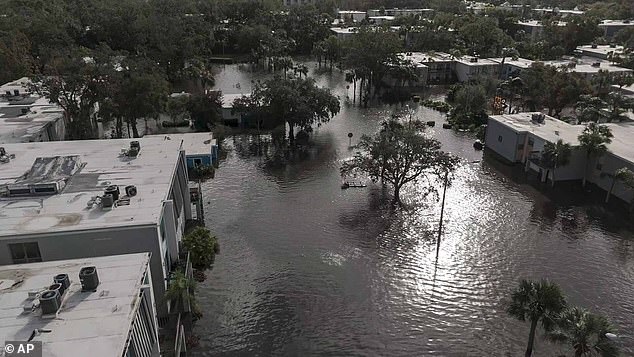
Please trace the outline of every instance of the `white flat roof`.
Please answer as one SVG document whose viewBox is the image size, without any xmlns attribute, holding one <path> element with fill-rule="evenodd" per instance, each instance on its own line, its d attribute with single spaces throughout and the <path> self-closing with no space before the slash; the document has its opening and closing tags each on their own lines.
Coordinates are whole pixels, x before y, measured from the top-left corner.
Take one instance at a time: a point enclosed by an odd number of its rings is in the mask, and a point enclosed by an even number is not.
<svg viewBox="0 0 634 357">
<path fill-rule="evenodd" d="M 517 132 L 522 132 L 531 133 L 547 141 L 554 143 L 560 139 L 574 146 L 579 146 L 578 136 L 583 132 L 585 125 L 572 125 L 552 117 L 546 115 L 543 123 L 538 123 L 531 120 L 534 113 L 527 113 L 509 114 L 489 116 L 489 120 L 494 120 L 512 129 Z M 634 138 L 634 123 L 608 123 L 603 125 L 610 127 L 613 135 L 612 141 L 608 146 L 608 150 L 624 160 L 634 163 L 634 145 L 632 145 L 632 138 Z"/>
<path fill-rule="evenodd" d="M 59 120 L 63 120 L 63 110 L 55 104 L 53 104 L 45 98 L 35 95 L 29 94 L 28 89 L 29 79 L 25 77 L 0 86 L 0 129 L 0 144 L 26 142 L 38 140 L 40 133 L 52 122 Z M 21 93 L 19 97 L 12 96 L 7 98 L 5 94 L 7 90 L 13 94 L 15 89 Z M 28 109 L 28 114 L 22 114 L 22 109 Z"/>
<path fill-rule="evenodd" d="M 461 56 L 463 57 L 456 58 L 455 61 L 462 64 L 469 66 L 484 66 L 499 65 L 499 63 L 491 59 L 485 58 L 479 58 L 472 56 Z M 472 61 L 473 59 L 477 59 L 477 61 L 473 62 Z"/>
<path fill-rule="evenodd" d="M 195 155 L 211 155 L 211 146 L 212 146 L 217 144 L 217 140 L 213 138 L 213 133 L 209 132 L 205 132 L 201 133 L 193 133 L 173 134 L 169 134 L 170 139 L 178 142 L 183 141 L 182 149 L 186 151 L 186 156 Z M 165 135 L 151 135 L 146 137 L 152 137 L 156 136 L 161 138 Z"/>
<path fill-rule="evenodd" d="M 367 13 L 362 11 L 346 10 L 341 10 L 337 12 L 340 14 L 361 14 L 365 15 Z"/>
<path fill-rule="evenodd" d="M 346 27 L 342 28 L 338 27 L 333 27 L 329 29 L 338 34 L 352 34 L 357 32 L 358 31 L 358 27 Z"/>
<path fill-rule="evenodd" d="M 560 60 L 546 61 L 542 62 L 546 65 L 557 67 L 568 66 L 572 62 L 576 62 L 576 66 L 568 69 L 572 72 L 583 73 L 597 73 L 601 70 L 605 70 L 609 72 L 628 73 L 634 72 L 633 70 L 615 65 L 607 61 L 596 58 L 590 57 L 581 57 L 583 58 L 568 60 L 564 59 Z M 599 63 L 599 66 L 593 66 L 594 63 Z"/>
<path fill-rule="evenodd" d="M 534 61 L 528 59 L 522 58 L 513 59 L 512 57 L 506 57 L 504 60 L 504 64 L 507 65 L 511 65 L 517 67 L 524 68 L 522 69 L 530 68 L 534 62 Z M 489 59 L 497 63 L 501 64 L 502 60 L 502 58 L 491 58 Z"/>
<path fill-rule="evenodd" d="M 527 21 L 518 21 L 518 25 L 534 27 L 542 27 L 545 25 L 541 22 L 543 21 L 535 20 L 529 20 Z M 567 22 L 559 21 L 557 21 L 555 25 L 560 26 L 566 26 Z"/>
<path fill-rule="evenodd" d="M 0 341 L 12 340 L 27 341 L 35 329 L 43 329 L 51 331 L 37 335 L 33 340 L 43 342 L 43 356 L 52 357 L 86 356 L 97 357 L 122 356 L 131 326 L 140 302 L 139 293 L 149 262 L 149 253 L 133 254 L 4 266 L 0 266 Z M 34 291 L 42 291 L 52 284 L 54 276 L 62 273 L 68 274 L 71 284 L 56 318 L 52 319 L 43 319 L 39 308 L 30 313 L 25 312 L 23 306 L 29 302 L 28 293 Z M 96 292 L 82 292 L 78 276 L 81 268 L 87 266 L 96 266 L 100 283 Z"/>
<path fill-rule="evenodd" d="M 599 45 L 595 46 L 591 45 L 583 45 L 578 47 L 576 49 L 584 52 L 606 56 L 611 53 L 621 54 L 625 51 L 623 46 L 617 46 L 613 47 L 609 45 Z"/>
<path fill-rule="evenodd" d="M 209 133 L 194 133 L 178 135 L 159 135 L 135 139 L 119 139 L 10 144 L 3 145 L 7 152 L 16 156 L 8 163 L 0 163 L 0 188 L 8 184 L 13 184 L 30 170 L 37 158 L 60 156 L 78 156 L 84 166 L 70 178 L 62 192 L 54 195 L 21 197 L 0 197 L 0 236 L 11 236 L 57 232 L 157 224 L 161 213 L 163 202 L 168 196 L 181 148 L 181 138 L 189 144 L 190 140 L 196 140 L 200 143 L 209 139 Z M 103 190 L 110 185 L 118 185 L 123 195 L 125 186 L 134 184 L 137 188 L 137 195 L 130 198 L 130 204 L 119 206 L 109 211 L 102 211 L 98 206 L 88 209 L 87 204 L 91 197 L 103 195 Z M 132 140 L 139 140 L 141 150 L 136 158 L 130 158 L 120 155 L 122 148 L 128 148 Z"/>
<path fill-rule="evenodd" d="M 634 26 L 634 22 L 626 20 L 602 20 L 599 24 L 598 26 L 600 27 L 617 26 Z"/>
<path fill-rule="evenodd" d="M 377 19 L 390 20 L 390 21 L 395 19 L 395 16 L 388 16 L 385 15 L 381 16 L 371 16 L 367 18 L 372 19 L 376 20 Z"/>
</svg>

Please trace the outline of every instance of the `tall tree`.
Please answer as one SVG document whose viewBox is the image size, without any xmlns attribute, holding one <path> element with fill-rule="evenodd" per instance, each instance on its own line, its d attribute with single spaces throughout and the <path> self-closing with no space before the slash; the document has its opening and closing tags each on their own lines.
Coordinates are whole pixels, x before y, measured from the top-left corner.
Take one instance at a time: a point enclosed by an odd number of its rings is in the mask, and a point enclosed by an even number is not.
<svg viewBox="0 0 634 357">
<path fill-rule="evenodd" d="M 611 175 L 612 179 L 612 182 L 608 191 L 605 199 L 605 203 L 608 203 L 611 196 L 614 188 L 617 182 L 621 182 L 624 185 L 630 189 L 634 189 L 634 172 L 630 171 L 626 166 L 615 171 L 615 173 Z"/>
<path fill-rule="evenodd" d="M 575 357 L 593 356 L 610 357 L 615 357 L 619 355 L 618 349 L 605 334 L 614 332 L 612 327 L 604 316 L 593 314 L 583 308 L 573 307 L 564 310 L 557 320 L 555 327 L 552 331 L 547 332 L 546 337 L 550 340 L 555 342 L 569 345 L 572 349 Z"/>
<path fill-rule="evenodd" d="M 530 357 L 533 351 L 535 336 L 537 327 L 540 322 L 545 331 L 550 331 L 554 326 L 559 314 L 563 311 L 566 306 L 565 298 L 561 290 L 557 284 L 544 280 L 538 282 L 526 280 L 521 280 L 518 287 L 512 294 L 510 303 L 507 309 L 509 315 L 516 318 L 521 321 L 530 321 L 530 326 L 529 337 L 525 356 Z"/>
<path fill-rule="evenodd" d="M 57 54 L 45 69 L 47 75 L 38 75 L 33 77 L 31 89 L 61 107 L 64 111 L 64 116 L 68 139 L 72 140 L 87 139 L 94 139 L 98 137 L 98 131 L 97 118 L 95 114 L 96 103 L 101 99 L 103 86 L 112 70 L 112 66 L 108 54 L 102 55 L 95 52 L 84 50 L 77 50 L 67 54 Z"/>
<path fill-rule="evenodd" d="M 570 143 L 564 143 L 562 139 L 559 139 L 555 144 L 548 142 L 545 143 L 541 159 L 542 165 L 552 170 L 552 176 L 551 185 L 554 187 L 556 180 L 555 172 L 557 168 L 563 167 L 569 164 L 572 151 Z"/>
<path fill-rule="evenodd" d="M 294 144 L 294 127 L 304 128 L 327 121 L 339 112 L 340 108 L 339 100 L 327 89 L 317 87 L 314 80 L 309 78 L 284 79 L 276 76 L 272 79 L 262 82 L 256 82 L 250 96 L 246 98 L 239 98 L 236 103 L 238 107 L 256 115 L 263 116 L 262 113 L 266 113 L 270 118 L 286 123 L 289 128 L 289 140 Z"/>
<path fill-rule="evenodd" d="M 585 187 L 587 180 L 587 176 L 588 168 L 591 158 L 594 157 L 598 158 L 608 151 L 607 144 L 611 143 L 613 135 L 609 127 L 595 123 L 589 123 L 584 129 L 582 133 L 579 135 L 578 139 L 580 143 L 580 147 L 586 152 L 586 159 L 584 171 L 583 181 L 582 185 Z"/>
<path fill-rule="evenodd" d="M 418 121 L 410 121 L 403 123 L 395 119 L 391 119 L 382 123 L 382 129 L 373 136 L 364 135 L 357 146 L 358 151 L 352 159 L 344 163 L 341 168 L 342 176 L 350 173 L 359 172 L 365 173 L 375 180 L 380 180 L 393 186 L 393 203 L 400 203 L 400 191 L 407 184 L 417 180 L 423 179 L 427 181 L 427 192 L 433 192 L 432 180 L 443 178 L 447 174 L 455 170 L 458 162 L 457 158 L 441 150 L 441 144 L 436 140 L 428 137 L 423 133 L 424 124 Z"/>
</svg>

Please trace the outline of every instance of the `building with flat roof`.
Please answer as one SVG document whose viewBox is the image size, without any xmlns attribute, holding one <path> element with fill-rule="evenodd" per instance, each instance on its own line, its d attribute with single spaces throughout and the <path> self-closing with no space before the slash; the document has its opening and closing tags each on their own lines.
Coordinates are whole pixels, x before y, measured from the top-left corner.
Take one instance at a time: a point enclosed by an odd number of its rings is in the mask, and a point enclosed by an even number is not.
<svg viewBox="0 0 634 357">
<path fill-rule="evenodd" d="M 536 9 L 532 9 L 532 11 L 540 15 L 545 15 L 552 14 L 557 15 L 563 18 L 570 16 L 580 16 L 584 14 L 586 12 L 576 9 L 570 10 L 555 8 L 534 8 Z"/>
<path fill-rule="evenodd" d="M 186 148 L 190 145 L 196 145 L 195 156 L 210 153 L 213 139 L 209 133 L 148 136 L 133 140 L 121 139 L 9 144 L 3 146 L 10 160 L 0 164 L 0 261 L 0 265 L 82 258 L 127 253 L 148 252 L 152 254 L 150 265 L 155 296 L 159 299 L 163 296 L 172 264 L 179 258 L 179 243 L 184 232 L 186 221 L 192 219 Z M 159 307 L 159 315 L 167 314 L 164 304 Z"/>
<path fill-rule="evenodd" d="M 576 57 L 564 58 L 560 60 L 546 61 L 542 63 L 559 68 L 564 68 L 569 71 L 581 74 L 585 79 L 590 80 L 601 71 L 606 71 L 613 74 L 627 75 L 633 73 L 633 70 L 616 65 L 609 61 L 591 57 L 584 56 L 580 57 Z"/>
<path fill-rule="evenodd" d="M 490 60 L 495 62 L 501 65 L 501 70 L 500 77 L 505 80 L 511 78 L 518 77 L 522 71 L 526 69 L 531 67 L 534 61 L 528 59 L 520 58 L 504 57 L 506 58 L 490 58 Z"/>
<path fill-rule="evenodd" d="M 392 16 L 396 17 L 407 16 L 426 16 L 433 13 L 434 11 L 433 9 L 425 8 L 410 9 L 400 8 L 393 8 L 389 9 L 373 9 L 367 10 L 367 17 L 382 16 Z"/>
<path fill-rule="evenodd" d="M 362 11 L 342 10 L 338 11 L 338 19 L 344 22 L 350 22 L 354 23 L 362 21 L 366 18 L 366 12 Z"/>
<path fill-rule="evenodd" d="M 42 355 L 48 357 L 92 356 L 97 357 L 143 356 L 150 357 L 160 356 L 155 302 L 151 286 L 152 280 L 149 267 L 150 253 L 133 254 L 0 266 L 0 341 L 37 341 L 42 343 Z M 98 285 L 94 286 L 82 285 L 79 274 L 85 275 L 84 267 L 95 267 Z M 55 287 L 51 286 L 59 274 L 67 274 L 68 282 Z M 53 288 L 62 294 L 58 300 L 51 298 L 45 292 Z M 61 277 L 57 281 L 67 281 Z"/>
<path fill-rule="evenodd" d="M 603 36 L 607 39 L 611 39 L 615 34 L 621 30 L 634 26 L 634 22 L 627 20 L 603 20 L 598 24 L 599 28 L 603 30 Z"/>
<path fill-rule="evenodd" d="M 622 55 L 624 52 L 624 47 L 615 45 L 597 45 L 594 44 L 590 45 L 586 45 L 578 46 L 575 53 L 583 56 L 605 60 L 609 60 L 611 56 L 616 55 Z"/>
<path fill-rule="evenodd" d="M 455 59 L 455 67 L 456 77 L 459 82 L 467 82 L 482 77 L 498 77 L 501 69 L 501 64 L 493 60 L 485 58 L 480 58 L 473 56 L 463 56 Z"/>
<path fill-rule="evenodd" d="M 65 131 L 64 112 L 62 108 L 43 97 L 30 93 L 28 86 L 31 81 L 25 77 L 0 86 L 0 144 L 26 142 L 56 141 L 65 139 Z"/>
<path fill-rule="evenodd" d="M 588 181 L 607 191 L 612 184 L 612 176 L 618 169 L 626 167 L 634 171 L 634 146 L 631 141 L 634 136 L 634 123 L 613 123 L 603 124 L 608 126 L 614 136 L 608 147 L 608 152 L 599 158 L 592 157 L 586 166 L 586 154 L 580 147 L 578 136 L 584 131 L 585 125 L 574 125 L 540 113 L 529 113 L 507 114 L 489 116 L 487 127 L 485 143 L 486 147 L 510 163 L 519 163 L 524 165 L 525 169 L 537 172 L 543 181 L 581 180 L 586 174 Z M 555 143 L 560 139 L 564 142 L 570 144 L 573 148 L 570 163 L 566 166 L 557 168 L 554 175 L 551 169 L 542 166 L 540 158 L 546 142 Z M 634 197 L 632 190 L 616 182 L 613 194 L 627 202 L 631 201 Z"/>
<path fill-rule="evenodd" d="M 518 25 L 525 33 L 531 41 L 535 41 L 541 38 L 545 27 L 542 21 L 534 20 L 528 20 L 524 21 L 518 21 Z M 563 27 L 567 25 L 567 23 L 562 21 L 555 21 L 552 25 Z"/>
<path fill-rule="evenodd" d="M 382 25 L 387 24 L 395 20 L 395 16 L 384 15 L 382 16 L 370 16 L 369 15 L 368 20 L 371 24 L 378 25 Z"/>
</svg>

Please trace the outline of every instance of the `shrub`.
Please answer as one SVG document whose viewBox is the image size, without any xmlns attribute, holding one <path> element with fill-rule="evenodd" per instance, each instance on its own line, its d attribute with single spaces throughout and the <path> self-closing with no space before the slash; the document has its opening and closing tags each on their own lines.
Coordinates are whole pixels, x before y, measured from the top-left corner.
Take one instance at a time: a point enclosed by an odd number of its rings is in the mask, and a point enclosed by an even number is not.
<svg viewBox="0 0 634 357">
<path fill-rule="evenodd" d="M 196 227 L 195 229 L 186 235 L 183 239 L 183 243 L 188 252 L 189 252 L 192 265 L 195 269 L 208 269 L 214 261 L 215 256 L 219 251 L 219 245 L 215 236 L 214 237 L 206 227 Z"/>
</svg>

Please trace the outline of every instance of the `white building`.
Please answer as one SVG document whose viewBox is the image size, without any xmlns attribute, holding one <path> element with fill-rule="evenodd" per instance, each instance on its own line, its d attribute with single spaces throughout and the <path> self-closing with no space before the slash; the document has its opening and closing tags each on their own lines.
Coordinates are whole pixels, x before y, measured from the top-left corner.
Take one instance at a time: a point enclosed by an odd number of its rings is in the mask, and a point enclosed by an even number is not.
<svg viewBox="0 0 634 357">
<path fill-rule="evenodd" d="M 484 58 L 480 58 L 472 56 L 464 56 L 455 59 L 455 69 L 456 77 L 459 82 L 466 82 L 483 77 L 498 77 L 501 69 L 501 64 L 493 60 Z"/>
<path fill-rule="evenodd" d="M 0 340 L 42 342 L 42 355 L 48 357 L 66 357 L 81 356 L 104 357 L 138 356 L 149 357 L 159 356 L 158 329 L 150 268 L 150 253 L 133 254 L 57 261 L 52 262 L 12 265 L 0 267 Z M 83 267 L 95 267 L 99 284 L 93 289 L 85 291 L 78 275 Z M 48 299 L 44 293 L 51 288 L 55 277 L 60 274 L 67 274 L 69 285 L 61 288 L 60 300 Z"/>
<path fill-rule="evenodd" d="M 592 45 L 586 45 L 578 46 L 574 52 L 582 56 L 583 56 L 605 60 L 609 60 L 611 56 L 616 56 L 624 54 L 624 46 L 608 45 Z"/>
<path fill-rule="evenodd" d="M 407 16 L 427 16 L 433 13 L 435 10 L 427 8 L 409 9 L 392 8 L 390 9 L 373 9 L 367 10 L 367 17 L 384 16 L 392 16 L 396 17 Z"/>
<path fill-rule="evenodd" d="M 376 25 L 382 25 L 387 24 L 394 21 L 396 17 L 394 16 L 384 15 L 382 16 L 372 16 L 368 17 L 369 24 L 370 23 Z"/>
<path fill-rule="evenodd" d="M 179 244 L 185 228 L 185 222 L 193 218 L 184 141 L 197 140 L 210 148 L 206 151 L 211 155 L 212 141 L 208 133 L 173 136 L 147 136 L 136 140 L 122 139 L 11 144 L 3 145 L 10 162 L 0 162 L 0 261 L 0 265 L 92 257 L 107 255 L 146 252 L 151 252 L 151 266 L 155 296 L 160 300 L 164 293 L 172 263 L 179 258 Z M 167 314 L 165 303 L 159 306 L 159 315 Z"/>
<path fill-rule="evenodd" d="M 338 19 L 344 22 L 352 22 L 354 23 L 363 21 L 366 17 L 366 12 L 360 11 L 339 10 L 341 11 L 338 11 Z"/>
<path fill-rule="evenodd" d="M 598 27 L 604 31 L 603 37 L 607 39 L 611 39 L 616 33 L 623 29 L 628 28 L 634 26 L 634 22 L 627 20 L 604 20 L 599 23 Z"/>
<path fill-rule="evenodd" d="M 518 21 L 518 25 L 521 29 L 528 37 L 531 41 L 535 41 L 541 38 L 544 30 L 544 25 L 541 21 L 535 20 L 530 20 L 526 21 Z M 567 23 L 562 21 L 556 21 L 552 25 L 563 27 L 567 25 Z"/>
<path fill-rule="evenodd" d="M 46 98 L 30 93 L 28 87 L 30 80 L 26 77 L 0 86 L 0 144 L 26 142 L 56 141 L 65 139 L 65 126 L 63 109 L 47 100 Z"/>
<path fill-rule="evenodd" d="M 553 180 L 553 171 L 540 165 L 540 157 L 546 142 L 556 143 L 560 139 L 569 144 L 573 147 L 570 163 L 566 166 L 557 168 L 554 177 L 554 181 L 582 180 L 586 166 L 586 154 L 579 146 L 578 136 L 584 131 L 584 125 L 572 125 L 560 120 L 545 115 L 541 113 L 520 113 L 489 116 L 485 141 L 487 149 L 491 150 L 510 163 L 521 163 L 527 169 L 538 173 L 543 181 Z M 610 123 L 606 125 L 610 128 L 614 137 L 608 147 L 608 152 L 599 158 L 592 157 L 588 165 L 587 179 L 607 192 L 612 184 L 612 176 L 618 169 L 626 167 L 634 171 L 634 147 L 631 142 L 634 135 L 634 123 L 622 124 Z M 634 197 L 634 191 L 617 182 L 612 193 L 626 202 L 630 202 Z"/>
<path fill-rule="evenodd" d="M 345 40 L 350 38 L 355 34 L 358 32 L 358 27 L 334 27 L 330 28 L 330 30 L 337 38 L 341 40 Z"/>
<path fill-rule="evenodd" d="M 521 73 L 524 70 L 531 67 L 534 61 L 522 58 L 504 57 L 506 58 L 491 58 L 490 60 L 500 64 L 502 73 L 501 71 L 500 77 L 504 80 L 511 78 L 518 77 Z"/>
<path fill-rule="evenodd" d="M 614 74 L 624 75 L 631 74 L 634 72 L 633 70 L 615 65 L 608 61 L 597 58 L 583 56 L 580 58 L 573 57 L 569 58 L 565 58 L 561 60 L 547 61 L 542 62 L 546 65 L 553 66 L 559 68 L 565 69 L 569 71 L 581 74 L 585 79 L 590 80 L 600 72 L 598 71 L 605 71 Z"/>
<path fill-rule="evenodd" d="M 563 18 L 570 16 L 580 16 L 584 14 L 586 12 L 576 9 L 570 10 L 555 8 L 534 8 L 536 9 L 532 9 L 532 11 L 540 15 L 544 15 L 551 14 L 557 15 Z"/>
</svg>

